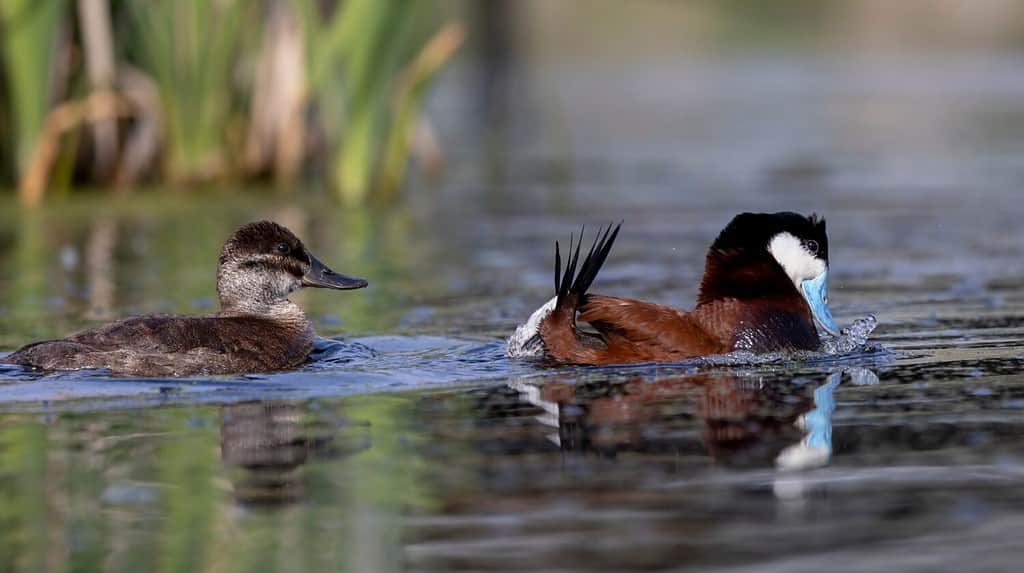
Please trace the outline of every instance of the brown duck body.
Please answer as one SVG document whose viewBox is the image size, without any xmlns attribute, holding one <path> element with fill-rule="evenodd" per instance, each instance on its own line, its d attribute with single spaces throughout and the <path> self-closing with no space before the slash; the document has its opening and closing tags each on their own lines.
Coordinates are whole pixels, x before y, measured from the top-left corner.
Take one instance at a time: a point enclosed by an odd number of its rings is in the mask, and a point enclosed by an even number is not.
<svg viewBox="0 0 1024 573">
<path fill-rule="evenodd" d="M 690 358 L 745 350 L 760 353 L 782 350 L 813 350 L 821 345 L 810 312 L 803 301 L 760 301 L 754 303 L 733 299 L 718 300 L 700 305 L 690 312 L 637 300 L 599 295 L 587 295 L 579 310 L 578 321 L 589 323 L 598 335 L 593 344 L 579 344 L 580 337 L 587 337 L 587 333 L 580 331 L 578 335 L 564 324 L 572 317 L 553 314 L 551 320 L 543 322 L 540 333 L 550 358 L 567 363 L 603 365 L 648 362 L 671 362 Z"/>
<path fill-rule="evenodd" d="M 749 213 L 735 218 L 709 250 L 697 304 L 691 312 L 645 301 L 586 293 L 608 253 L 619 229 L 609 230 L 597 240 L 576 274 L 579 245 L 562 273 L 560 257 L 556 249 L 556 295 L 509 339 L 509 354 L 514 357 L 538 356 L 564 363 L 600 365 L 674 361 L 741 350 L 759 353 L 787 350 L 815 350 L 821 345 L 812 310 L 785 267 L 767 252 L 769 240 L 783 231 L 755 219 L 752 230 L 748 217 L 759 217 Z M 772 214 L 784 225 L 796 225 L 802 234 L 813 236 L 827 266 L 827 243 L 823 222 L 793 214 Z M 587 323 L 591 329 L 580 329 L 578 322 Z"/>
<path fill-rule="evenodd" d="M 314 345 L 315 333 L 311 322 L 299 307 L 286 298 L 291 292 L 304 286 L 330 288 L 342 290 L 366 287 L 366 281 L 334 273 L 309 253 L 298 238 L 284 227 L 265 221 L 242 226 L 225 244 L 218 262 L 218 292 L 222 309 L 220 313 L 202 316 L 178 316 L 154 315 L 131 318 L 75 334 L 63 339 L 33 343 L 4 358 L 4 362 L 46 370 L 106 369 L 117 375 L 162 377 L 269 372 L 293 368 L 303 363 Z"/>
<path fill-rule="evenodd" d="M 297 316 L 285 320 L 254 316 L 211 315 L 207 316 L 145 316 L 128 319 L 72 335 L 62 340 L 33 343 L 5 358 L 5 362 L 49 370 L 107 369 L 118 375 L 166 377 L 278 371 L 296 367 L 305 361 L 314 344 L 315 335 L 311 322 L 296 308 Z"/>
</svg>

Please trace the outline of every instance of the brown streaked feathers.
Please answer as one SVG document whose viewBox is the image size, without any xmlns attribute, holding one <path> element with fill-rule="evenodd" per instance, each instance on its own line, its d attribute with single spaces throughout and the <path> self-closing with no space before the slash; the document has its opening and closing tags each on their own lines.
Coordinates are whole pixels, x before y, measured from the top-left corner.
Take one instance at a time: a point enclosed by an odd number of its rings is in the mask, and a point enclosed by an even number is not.
<svg viewBox="0 0 1024 573">
<path fill-rule="evenodd" d="M 146 316 L 124 320 L 99 329 L 83 332 L 58 341 L 49 341 L 31 344 L 8 357 L 9 362 L 31 366 L 45 370 L 110 369 L 116 374 L 140 376 L 178 376 L 227 374 L 240 372 L 275 371 L 294 367 L 304 362 L 314 343 L 314 334 L 310 325 L 286 325 L 260 317 L 172 316 Z"/>
</svg>

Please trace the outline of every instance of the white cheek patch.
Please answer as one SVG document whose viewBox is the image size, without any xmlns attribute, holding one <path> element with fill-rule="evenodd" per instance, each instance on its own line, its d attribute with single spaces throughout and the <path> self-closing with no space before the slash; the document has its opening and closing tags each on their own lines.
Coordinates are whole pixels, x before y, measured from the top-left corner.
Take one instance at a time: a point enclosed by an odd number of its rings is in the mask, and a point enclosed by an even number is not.
<svg viewBox="0 0 1024 573">
<path fill-rule="evenodd" d="M 818 276 L 826 270 L 826 263 L 812 254 L 807 250 L 799 239 L 787 232 L 783 232 L 773 237 L 768 246 L 768 250 L 790 278 L 799 291 L 801 284 L 804 280 L 812 279 Z"/>
</svg>

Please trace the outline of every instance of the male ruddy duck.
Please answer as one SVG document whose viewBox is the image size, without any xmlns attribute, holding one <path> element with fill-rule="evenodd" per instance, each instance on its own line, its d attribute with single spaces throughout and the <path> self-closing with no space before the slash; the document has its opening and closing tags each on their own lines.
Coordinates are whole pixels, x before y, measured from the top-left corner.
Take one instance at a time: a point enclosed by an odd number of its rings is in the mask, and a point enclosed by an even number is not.
<svg viewBox="0 0 1024 573">
<path fill-rule="evenodd" d="M 563 273 L 558 243 L 555 254 L 556 297 L 535 312 L 509 339 L 508 352 L 511 357 L 542 357 L 565 363 L 600 365 L 646 362 L 666 362 L 739 350 L 758 352 L 818 349 L 821 343 L 814 322 L 833 335 L 839 334 L 828 306 L 827 288 L 828 266 L 828 242 L 824 220 L 788 212 L 769 214 L 742 213 L 734 218 L 719 235 L 709 250 L 695 308 L 690 312 L 643 301 L 587 293 L 618 235 L 619 226 L 606 228 L 597 238 L 576 273 L 582 239 L 574 247 L 570 238 L 570 256 Z M 578 329 L 577 321 L 589 323 L 595 332 Z"/>
<path fill-rule="evenodd" d="M 305 361 L 314 344 L 315 336 L 312 324 L 301 309 L 286 297 L 300 287 L 317 287 L 344 290 L 364 288 L 368 281 L 335 273 L 314 257 L 291 231 L 273 222 L 261 221 L 243 226 L 224 244 L 218 261 L 217 286 L 221 309 L 218 314 L 202 316 L 140 316 L 79 333 L 60 340 L 33 343 L 4 358 L 4 362 L 50 370 L 107 369 L 118 375 L 147 376 L 179 376 L 247 373 L 277 371 L 296 367 Z"/>
</svg>

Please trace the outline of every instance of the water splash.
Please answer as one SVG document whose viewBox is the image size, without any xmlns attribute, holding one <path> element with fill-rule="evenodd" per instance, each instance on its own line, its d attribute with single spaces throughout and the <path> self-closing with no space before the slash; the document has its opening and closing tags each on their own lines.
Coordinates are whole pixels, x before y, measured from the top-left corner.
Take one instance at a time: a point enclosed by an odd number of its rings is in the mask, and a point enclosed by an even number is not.
<svg viewBox="0 0 1024 573">
<path fill-rule="evenodd" d="M 841 357 L 871 350 L 867 343 L 869 337 L 877 326 L 877 320 L 872 314 L 857 319 L 849 326 L 843 329 L 838 337 L 827 337 L 823 339 L 821 349 L 816 351 L 784 351 L 764 353 L 756 353 L 749 351 L 735 351 L 730 353 L 697 358 L 693 361 L 702 366 L 749 366 L 782 362 L 809 361 Z"/>
<path fill-rule="evenodd" d="M 849 326 L 843 329 L 839 337 L 827 337 L 822 344 L 822 352 L 829 355 L 848 354 L 864 347 L 870 335 L 877 326 L 877 320 L 872 314 L 857 319 Z"/>
</svg>

